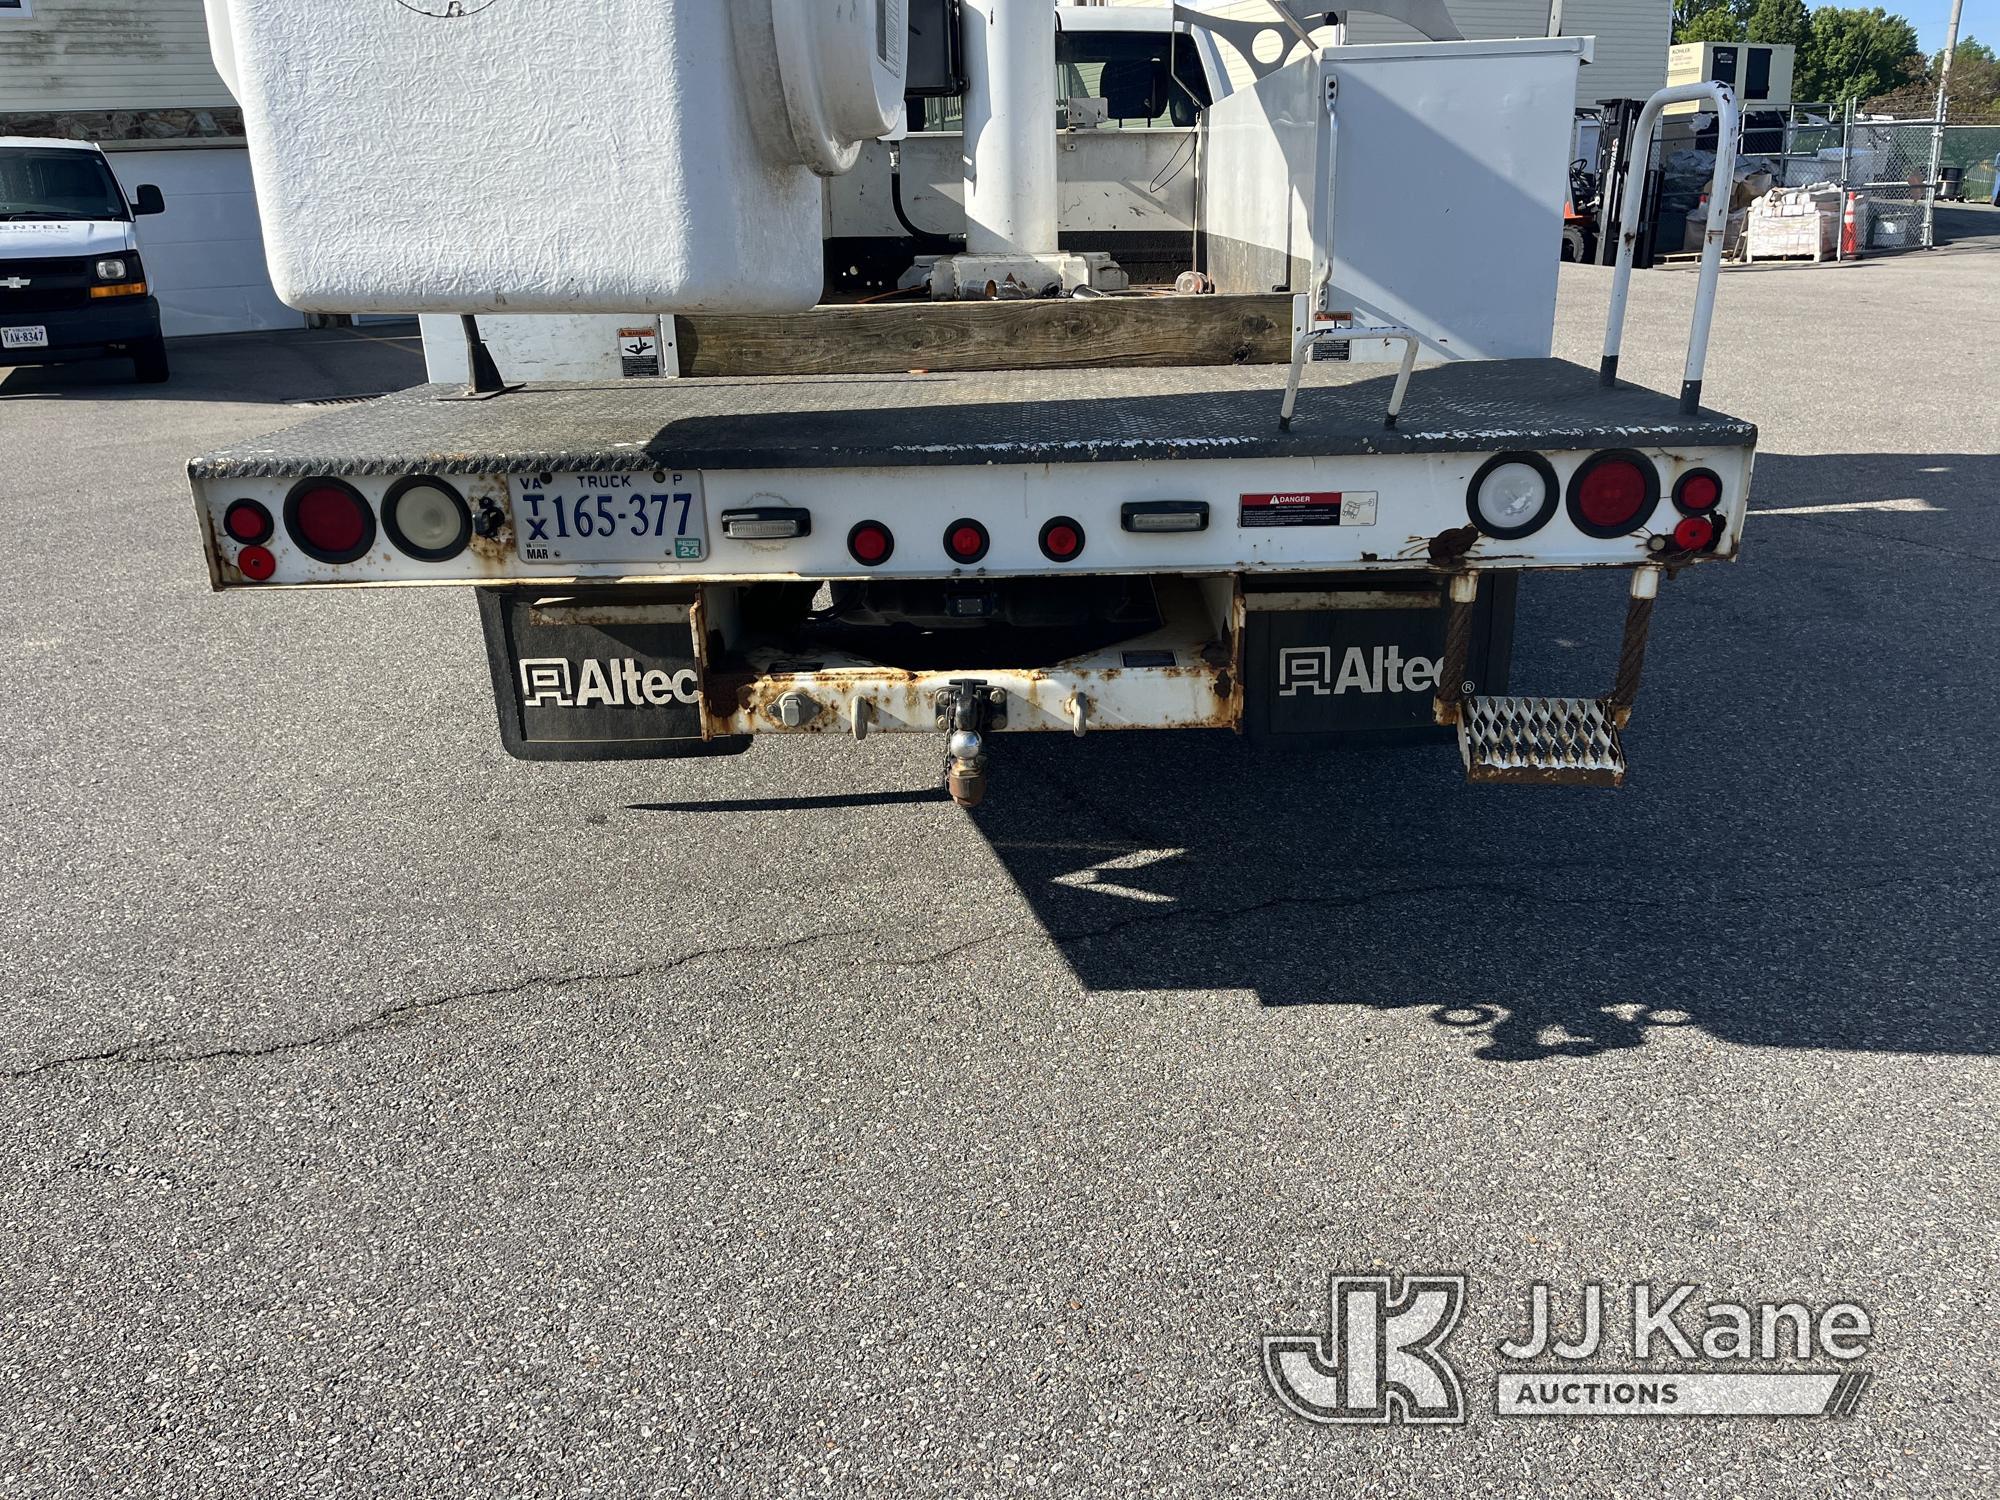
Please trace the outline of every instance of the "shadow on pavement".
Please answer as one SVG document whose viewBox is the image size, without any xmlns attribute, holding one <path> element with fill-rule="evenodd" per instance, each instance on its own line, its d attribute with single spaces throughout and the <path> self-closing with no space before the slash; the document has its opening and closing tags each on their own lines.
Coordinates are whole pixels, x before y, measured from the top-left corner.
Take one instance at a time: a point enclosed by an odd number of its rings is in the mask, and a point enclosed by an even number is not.
<svg viewBox="0 0 2000 1500">
<path fill-rule="evenodd" d="M 1990 641 L 1995 596 L 1988 562 L 1973 550 L 2000 486 L 2000 456 L 1794 457 L 1759 459 L 1759 507 L 1912 499 L 1936 509 L 1781 516 L 1752 522 L 1750 564 L 1697 571 L 1667 586 L 1629 751 L 1632 779 L 1622 792 L 1465 786 L 1452 746 L 1302 755 L 1262 752 L 1228 735 L 1008 736 L 996 746 L 992 793 L 973 818 L 1088 990 L 1247 990 L 1267 1006 L 1346 1005 L 1417 1010 L 1487 1061 L 1586 1056 L 1641 1045 L 1660 1027 L 1687 1025 L 1751 1046 L 1988 1053 L 2000 1046 L 1991 900 L 2000 883 L 1999 806 L 1989 766 L 1926 755 L 1926 744 L 1991 744 L 2000 679 Z M 1516 691 L 1594 693 L 1609 685 L 1623 585 L 1620 577 L 1540 575 L 1523 585 Z"/>
</svg>

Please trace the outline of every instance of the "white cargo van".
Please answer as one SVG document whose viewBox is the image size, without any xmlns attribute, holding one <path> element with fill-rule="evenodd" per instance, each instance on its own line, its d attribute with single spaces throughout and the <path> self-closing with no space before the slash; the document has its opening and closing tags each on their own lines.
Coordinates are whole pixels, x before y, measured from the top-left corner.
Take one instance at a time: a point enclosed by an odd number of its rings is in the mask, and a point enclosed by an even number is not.
<svg viewBox="0 0 2000 1500">
<path fill-rule="evenodd" d="M 169 375 L 157 301 L 150 293 L 139 250 L 134 217 L 163 212 L 165 203 L 157 187 L 142 185 L 129 203 L 101 150 L 86 142 L 25 137 L 0 137 L 0 366 L 58 363 L 109 356 L 129 356 L 140 382 L 162 382 Z"/>
</svg>

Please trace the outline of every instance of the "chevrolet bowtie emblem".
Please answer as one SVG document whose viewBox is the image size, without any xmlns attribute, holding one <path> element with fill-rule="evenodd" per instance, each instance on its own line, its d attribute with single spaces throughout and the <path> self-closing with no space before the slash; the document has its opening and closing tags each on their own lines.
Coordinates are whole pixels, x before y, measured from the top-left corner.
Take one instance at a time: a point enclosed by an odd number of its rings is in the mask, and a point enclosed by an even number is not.
<svg viewBox="0 0 2000 1500">
<path fill-rule="evenodd" d="M 29 278 L 17 277 L 12 277 L 0 281 L 0 286 L 13 290 L 21 290 L 27 288 L 31 283 Z"/>
</svg>

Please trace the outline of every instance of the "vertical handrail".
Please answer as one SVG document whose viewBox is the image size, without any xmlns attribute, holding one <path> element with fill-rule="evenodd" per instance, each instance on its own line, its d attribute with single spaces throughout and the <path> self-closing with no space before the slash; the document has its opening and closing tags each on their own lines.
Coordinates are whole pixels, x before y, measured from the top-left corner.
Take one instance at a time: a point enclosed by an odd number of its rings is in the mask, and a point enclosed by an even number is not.
<svg viewBox="0 0 2000 1500">
<path fill-rule="evenodd" d="M 1629 182 L 1621 210 L 1618 247 L 1600 373 L 1600 384 L 1608 388 L 1615 385 L 1646 173 L 1650 170 L 1652 133 L 1665 106 L 1683 102 L 1712 101 L 1716 109 L 1718 134 L 1715 167 L 1711 182 L 1707 223 L 1680 403 L 1682 412 L 1691 414 L 1699 409 L 1703 370 L 1729 210 L 1738 145 L 1739 110 L 1732 91 L 1723 83 L 1707 81 L 1666 87 L 1651 95 L 1635 123 L 1629 156 L 1638 181 Z"/>
</svg>

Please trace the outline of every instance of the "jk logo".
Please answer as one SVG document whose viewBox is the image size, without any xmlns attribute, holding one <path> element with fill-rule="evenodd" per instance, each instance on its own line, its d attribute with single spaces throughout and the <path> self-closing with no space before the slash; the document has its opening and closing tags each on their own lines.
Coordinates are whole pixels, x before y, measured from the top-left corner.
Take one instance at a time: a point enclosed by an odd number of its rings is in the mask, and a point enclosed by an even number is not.
<svg viewBox="0 0 2000 1500">
<path fill-rule="evenodd" d="M 1298 1416 L 1316 1424 L 1361 1423 L 1463 1424 L 1467 1416 L 1460 1373 L 1440 1351 L 1463 1311 L 1466 1283 L 1463 1275 L 1405 1276 L 1394 1299 L 1390 1276 L 1330 1276 L 1328 1326 L 1323 1333 L 1266 1335 L 1262 1342 L 1265 1374 L 1278 1400 Z"/>
</svg>

